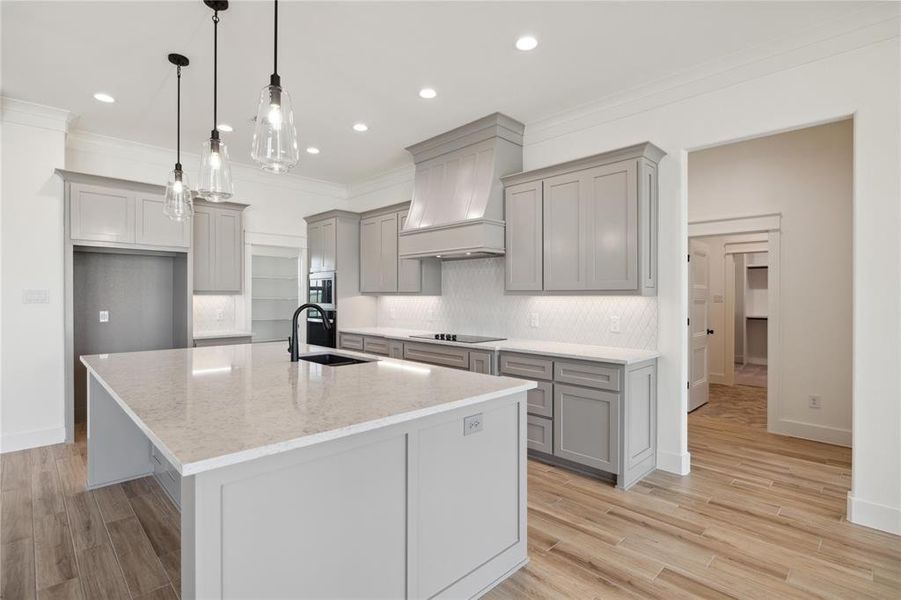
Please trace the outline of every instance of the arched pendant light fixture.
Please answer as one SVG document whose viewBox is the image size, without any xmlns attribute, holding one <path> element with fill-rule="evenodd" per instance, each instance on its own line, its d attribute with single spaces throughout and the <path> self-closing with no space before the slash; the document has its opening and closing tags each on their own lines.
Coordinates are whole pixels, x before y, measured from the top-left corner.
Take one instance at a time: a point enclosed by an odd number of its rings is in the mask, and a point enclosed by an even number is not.
<svg viewBox="0 0 901 600">
<path fill-rule="evenodd" d="M 190 219 L 193 215 L 192 193 L 187 176 L 183 171 L 180 161 L 180 84 L 182 67 L 189 66 L 189 60 L 183 55 L 173 53 L 168 55 L 168 61 L 176 67 L 177 71 L 177 157 L 174 169 L 171 174 L 167 184 L 163 209 L 164 214 L 173 221 L 184 221 Z"/>
<path fill-rule="evenodd" d="M 227 10 L 229 1 L 223 0 L 204 0 L 205 4 L 214 11 L 213 19 L 214 29 L 214 61 L 213 84 L 213 127 L 209 140 L 203 143 L 197 193 L 204 199 L 214 202 L 221 202 L 230 198 L 233 194 L 233 188 L 227 148 L 225 143 L 220 139 L 217 122 L 217 86 L 218 34 L 219 12 Z"/>
<path fill-rule="evenodd" d="M 300 159 L 291 98 L 287 91 L 282 88 L 280 78 L 277 72 L 278 40 L 278 0 L 274 0 L 274 65 L 269 84 L 262 89 L 259 100 L 251 151 L 251 157 L 264 170 L 275 173 L 285 173 L 297 164 Z"/>
</svg>

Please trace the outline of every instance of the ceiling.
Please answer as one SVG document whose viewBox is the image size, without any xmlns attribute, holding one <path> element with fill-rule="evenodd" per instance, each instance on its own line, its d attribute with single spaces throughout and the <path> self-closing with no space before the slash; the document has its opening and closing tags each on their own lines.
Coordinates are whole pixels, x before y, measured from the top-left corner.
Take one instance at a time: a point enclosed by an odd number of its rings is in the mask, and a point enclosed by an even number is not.
<svg viewBox="0 0 901 600">
<path fill-rule="evenodd" d="M 723 2 L 708 3 L 514 2 L 482 3 L 460 2 L 285 2 L 280 3 L 279 73 L 293 100 L 301 147 L 316 146 L 322 150 L 316 157 L 303 153 L 296 174 L 341 183 L 355 182 L 409 162 L 404 147 L 497 110 L 528 123 L 741 50 L 745 50 L 866 8 L 855 2 Z M 192 61 L 183 74 L 182 146 L 186 151 L 198 152 L 212 125 L 212 13 L 200 0 L 167 2 L 2 1 L 2 95 L 70 110 L 77 115 L 74 128 L 163 147 L 175 147 L 175 73 L 165 56 L 179 51 Z M 272 69 L 272 3 L 235 0 L 220 19 L 219 120 L 234 125 L 234 133 L 224 134 L 233 160 L 247 163 L 257 98 Z M 512 44 L 522 33 L 534 33 L 540 44 L 533 52 L 518 52 Z M 418 98 L 419 88 L 433 86 L 439 94 L 433 101 Z M 115 104 L 102 104 L 91 97 L 100 90 L 117 98 Z M 359 120 L 370 125 L 362 135 L 351 128 Z"/>
</svg>

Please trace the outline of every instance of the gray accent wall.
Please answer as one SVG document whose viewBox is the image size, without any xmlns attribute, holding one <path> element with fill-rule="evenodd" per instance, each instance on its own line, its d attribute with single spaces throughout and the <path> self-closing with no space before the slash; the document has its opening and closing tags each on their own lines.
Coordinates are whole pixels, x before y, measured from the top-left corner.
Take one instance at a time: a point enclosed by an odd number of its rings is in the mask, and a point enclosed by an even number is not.
<svg viewBox="0 0 901 600">
<path fill-rule="evenodd" d="M 166 349 L 183 346 L 186 328 L 185 287 L 185 255 L 120 253 L 88 251 L 76 247 L 73 259 L 73 279 L 75 378 L 75 422 L 84 422 L 86 415 L 86 370 L 78 358 L 82 355 Z M 109 322 L 99 322 L 99 312 L 103 310 L 109 311 Z"/>
</svg>

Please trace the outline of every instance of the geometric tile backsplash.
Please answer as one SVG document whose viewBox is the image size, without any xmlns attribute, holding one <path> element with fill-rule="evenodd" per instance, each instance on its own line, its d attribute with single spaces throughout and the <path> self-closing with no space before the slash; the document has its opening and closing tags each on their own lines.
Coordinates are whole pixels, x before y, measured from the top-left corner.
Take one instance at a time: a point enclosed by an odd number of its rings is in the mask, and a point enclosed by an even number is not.
<svg viewBox="0 0 901 600">
<path fill-rule="evenodd" d="M 243 297 L 235 295 L 199 295 L 193 295 L 193 328 L 195 332 L 205 332 L 228 331 L 237 329 L 237 306 L 239 302 L 243 303 Z"/>
<path fill-rule="evenodd" d="M 523 338 L 655 350 L 657 342 L 657 297 L 575 295 L 571 296 L 515 294 L 504 292 L 504 258 L 492 258 L 442 262 L 442 296 L 379 296 L 377 317 L 379 326 L 417 329 L 514 338 Z M 620 318 L 620 333 L 610 333 L 610 317 Z M 531 326 L 533 313 L 538 314 L 538 328 Z"/>
</svg>

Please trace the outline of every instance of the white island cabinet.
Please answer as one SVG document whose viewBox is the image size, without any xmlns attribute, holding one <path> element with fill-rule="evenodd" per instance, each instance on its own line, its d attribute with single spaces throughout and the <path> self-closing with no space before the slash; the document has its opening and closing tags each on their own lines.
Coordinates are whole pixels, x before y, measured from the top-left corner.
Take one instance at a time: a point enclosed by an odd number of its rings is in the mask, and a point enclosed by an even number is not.
<svg viewBox="0 0 901 600">
<path fill-rule="evenodd" d="M 341 351 L 370 362 L 330 367 L 303 360 L 292 364 L 282 342 L 81 357 L 88 370 L 88 487 L 94 488 L 154 473 L 164 482 L 166 491 L 181 507 L 182 598 L 463 598 L 479 596 L 526 563 L 526 393 L 535 383 Z M 323 353 L 327 349 L 303 346 L 302 353 Z"/>
</svg>

